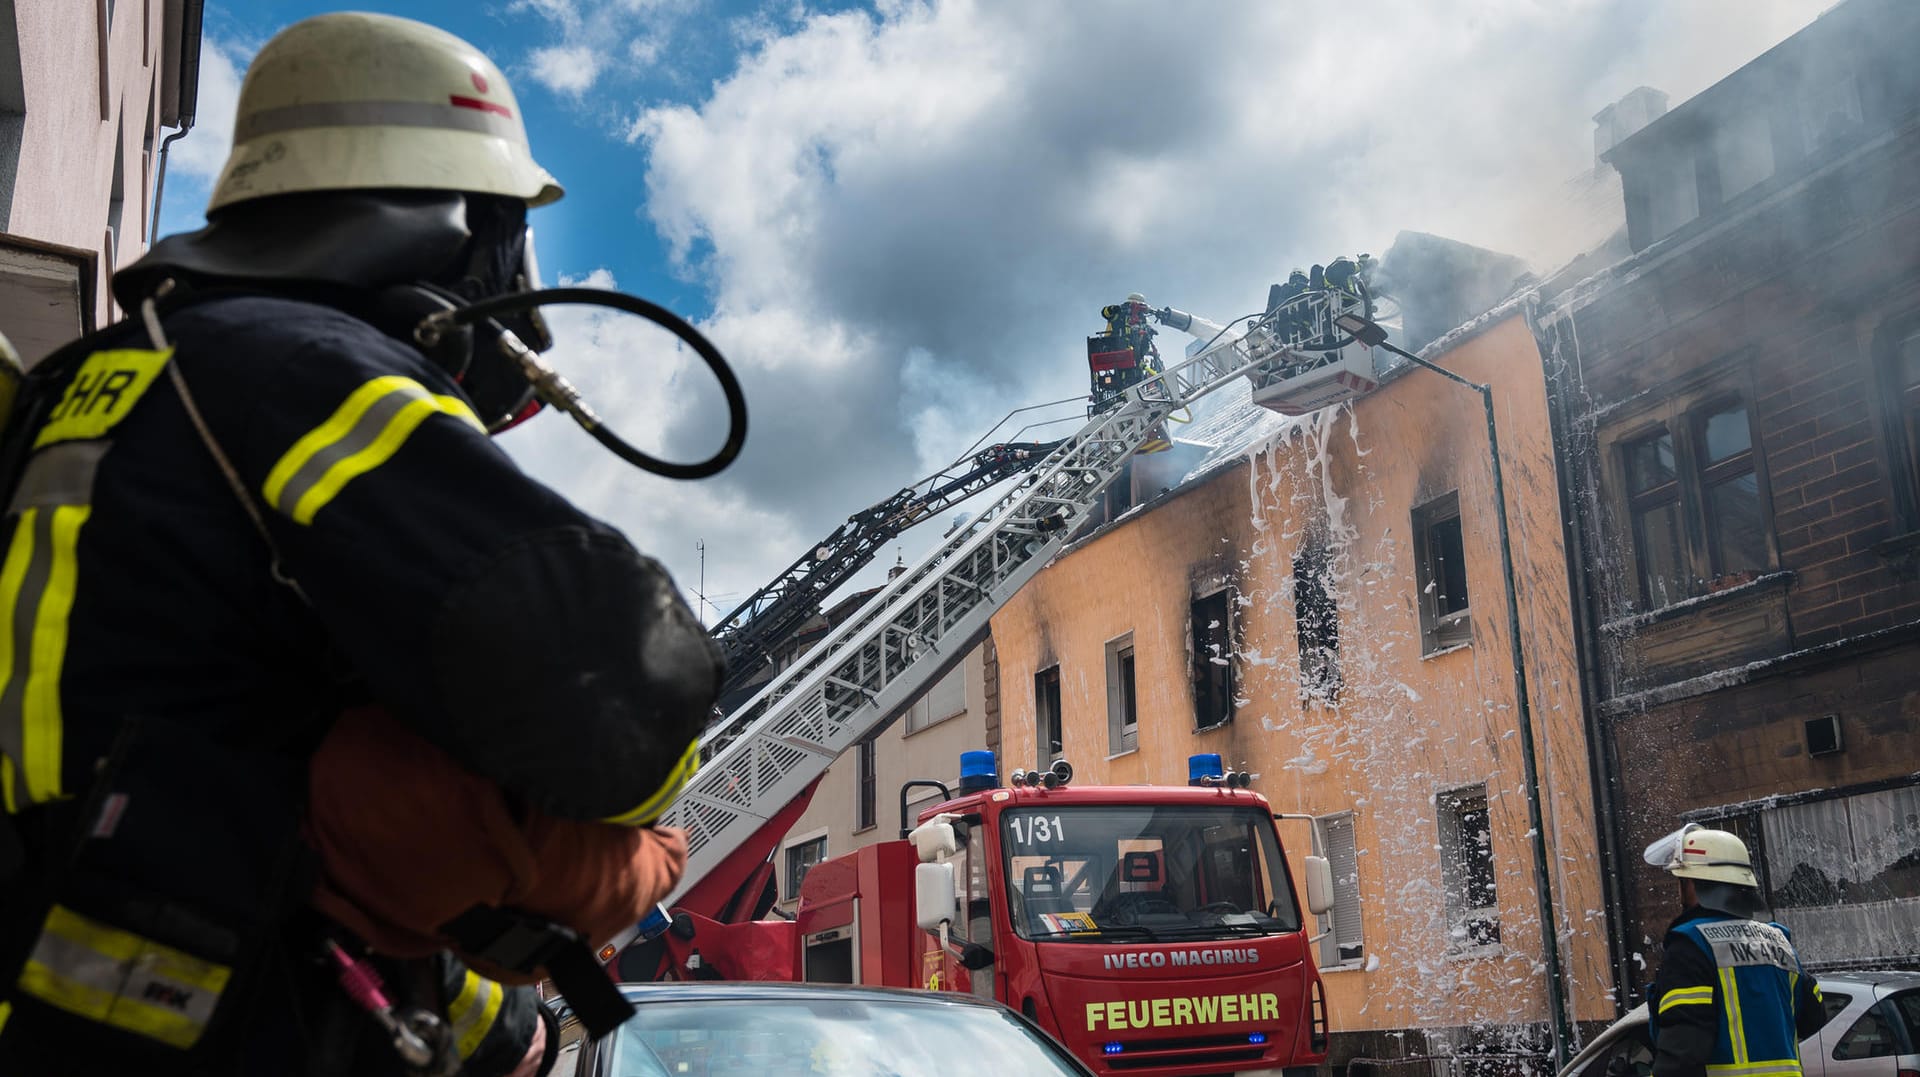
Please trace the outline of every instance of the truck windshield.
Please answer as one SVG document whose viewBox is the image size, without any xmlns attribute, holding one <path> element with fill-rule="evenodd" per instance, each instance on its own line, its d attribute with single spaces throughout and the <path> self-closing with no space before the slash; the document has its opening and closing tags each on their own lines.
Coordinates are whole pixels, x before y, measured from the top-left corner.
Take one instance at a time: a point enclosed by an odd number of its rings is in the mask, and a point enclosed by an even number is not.
<svg viewBox="0 0 1920 1077">
<path fill-rule="evenodd" d="M 1021 938 L 1085 942 L 1136 942 L 1146 939 L 1212 939 L 1299 931 L 1298 908 L 1269 815 L 1251 807 L 1108 805 L 1014 809 L 1002 815 L 1001 833 L 1013 925 Z"/>
</svg>

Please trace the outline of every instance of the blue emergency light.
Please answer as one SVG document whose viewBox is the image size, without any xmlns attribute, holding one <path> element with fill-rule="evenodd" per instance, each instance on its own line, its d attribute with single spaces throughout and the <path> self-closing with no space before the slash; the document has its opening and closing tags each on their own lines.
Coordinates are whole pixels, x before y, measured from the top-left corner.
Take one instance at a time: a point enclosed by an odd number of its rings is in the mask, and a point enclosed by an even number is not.
<svg viewBox="0 0 1920 1077">
<path fill-rule="evenodd" d="M 998 787 L 995 754 L 989 750 L 975 750 L 962 752 L 959 785 L 960 794 L 965 794 Z"/>
<path fill-rule="evenodd" d="M 1109 1042 L 1104 1045 L 1103 1050 L 1104 1054 L 1109 1055 L 1116 1055 L 1122 1053 L 1124 1049 L 1123 1044 L 1119 1042 Z"/>
<path fill-rule="evenodd" d="M 1204 784 L 1207 779 L 1216 779 L 1224 776 L 1225 770 L 1220 753 L 1206 753 L 1189 756 L 1189 786 Z"/>
<path fill-rule="evenodd" d="M 671 924 L 671 919 L 664 904 L 656 903 L 655 907 L 638 923 L 638 933 L 636 941 L 645 942 L 655 939 L 667 931 Z"/>
<path fill-rule="evenodd" d="M 1251 1045 L 1262 1045 L 1266 1042 L 1267 1038 L 1265 1033 L 1256 1032 L 1248 1034 L 1248 1043 Z"/>
</svg>

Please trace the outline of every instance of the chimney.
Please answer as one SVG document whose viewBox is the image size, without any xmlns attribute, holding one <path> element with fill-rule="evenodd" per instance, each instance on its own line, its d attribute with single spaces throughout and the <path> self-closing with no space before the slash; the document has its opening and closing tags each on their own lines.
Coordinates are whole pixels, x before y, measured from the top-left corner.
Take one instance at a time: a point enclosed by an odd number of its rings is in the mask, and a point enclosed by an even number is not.
<svg viewBox="0 0 1920 1077">
<path fill-rule="evenodd" d="M 1643 86 L 1635 89 L 1616 102 L 1603 109 L 1593 117 L 1596 125 L 1594 137 L 1594 163 L 1596 168 L 1602 164 L 1602 155 L 1665 113 L 1667 109 L 1668 95 L 1656 89 Z"/>
</svg>

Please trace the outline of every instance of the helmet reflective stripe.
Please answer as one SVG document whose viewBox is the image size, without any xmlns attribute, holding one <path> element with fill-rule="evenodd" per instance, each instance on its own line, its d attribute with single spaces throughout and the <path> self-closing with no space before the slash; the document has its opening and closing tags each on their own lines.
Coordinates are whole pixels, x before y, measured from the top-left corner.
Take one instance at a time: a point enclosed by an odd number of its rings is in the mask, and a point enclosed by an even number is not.
<svg viewBox="0 0 1920 1077">
<path fill-rule="evenodd" d="M 1758 883 L 1751 866 L 1751 858 L 1745 843 L 1734 834 L 1720 830 L 1697 828 L 1683 831 L 1665 866 L 1668 871 L 1677 877 L 1720 882 L 1747 887 L 1757 887 Z"/>
<path fill-rule="evenodd" d="M 518 198 L 535 207 L 561 198 L 561 186 L 532 158 L 518 101 L 498 67 L 470 43 L 424 23 L 391 16 L 351 12 L 317 16 L 289 26 L 265 45 L 247 70 L 235 118 L 235 143 L 208 205 L 209 213 L 248 199 L 299 192 L 380 189 L 464 191 Z"/>
<path fill-rule="evenodd" d="M 256 113 L 236 122 L 235 141 L 241 141 L 288 131 L 324 127 L 393 126 L 460 130 L 513 138 L 518 132 L 509 115 L 472 106 L 406 101 L 347 101 L 284 106 Z"/>
</svg>

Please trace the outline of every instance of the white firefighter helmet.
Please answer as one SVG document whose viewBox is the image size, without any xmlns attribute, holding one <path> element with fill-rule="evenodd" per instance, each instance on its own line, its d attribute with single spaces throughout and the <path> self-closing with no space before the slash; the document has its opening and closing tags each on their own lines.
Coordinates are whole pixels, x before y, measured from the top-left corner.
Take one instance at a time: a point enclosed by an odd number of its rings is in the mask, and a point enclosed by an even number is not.
<svg viewBox="0 0 1920 1077">
<path fill-rule="evenodd" d="M 297 192 L 394 188 L 477 192 L 524 199 L 531 206 L 545 205 L 563 196 L 559 183 L 533 160 L 517 99 L 497 66 L 472 45 L 440 29 L 405 18 L 356 12 L 319 15 L 294 24 L 270 39 L 249 66 L 239 96 L 232 150 L 215 187 L 207 211 L 255 198 Z"/>
<path fill-rule="evenodd" d="M 1138 292 L 1128 293 L 1125 303 L 1145 305 L 1147 301 L 1144 295 Z"/>
<path fill-rule="evenodd" d="M 1645 860 L 1677 877 L 1725 883 L 1752 888 L 1758 887 L 1749 852 L 1744 842 L 1734 834 L 1689 823 L 1673 833 L 1651 844 L 1645 851 Z"/>
</svg>

